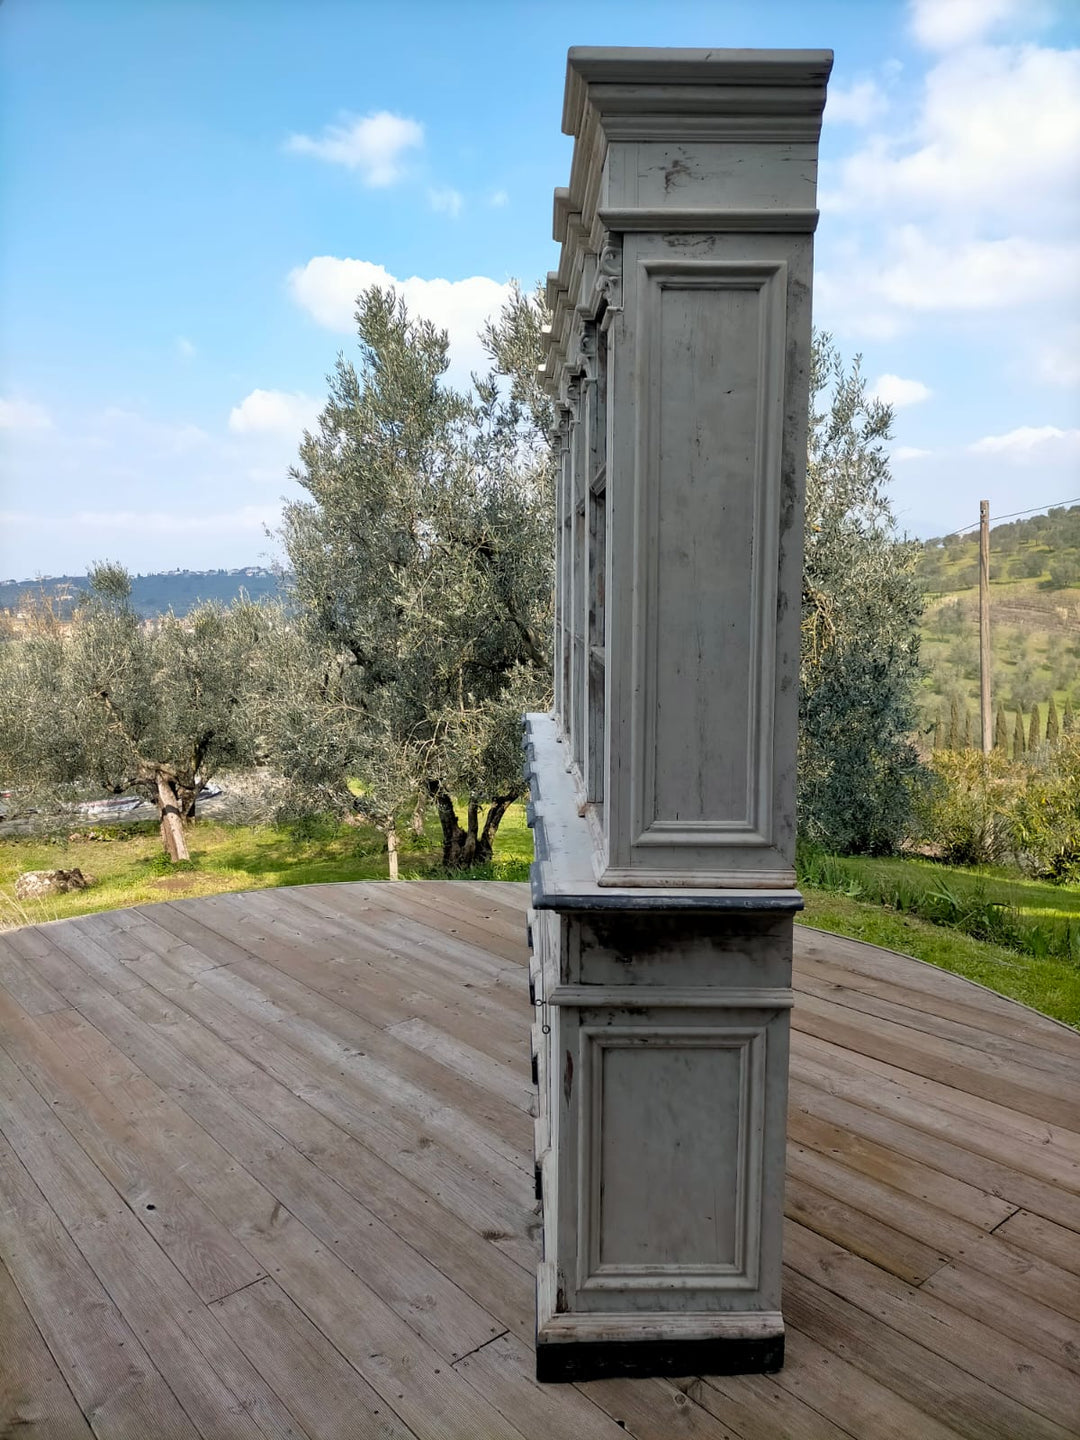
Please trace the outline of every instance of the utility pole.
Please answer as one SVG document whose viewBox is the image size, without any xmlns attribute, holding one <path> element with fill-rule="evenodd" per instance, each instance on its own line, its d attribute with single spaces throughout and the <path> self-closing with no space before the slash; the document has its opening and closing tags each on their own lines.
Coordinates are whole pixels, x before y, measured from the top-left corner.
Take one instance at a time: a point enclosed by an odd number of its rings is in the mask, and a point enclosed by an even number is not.
<svg viewBox="0 0 1080 1440">
<path fill-rule="evenodd" d="M 989 502 L 983 499 L 980 503 L 979 621 L 980 641 L 980 694 L 982 749 L 984 754 L 989 754 L 993 746 L 991 703 L 991 665 L 989 587 Z"/>
</svg>

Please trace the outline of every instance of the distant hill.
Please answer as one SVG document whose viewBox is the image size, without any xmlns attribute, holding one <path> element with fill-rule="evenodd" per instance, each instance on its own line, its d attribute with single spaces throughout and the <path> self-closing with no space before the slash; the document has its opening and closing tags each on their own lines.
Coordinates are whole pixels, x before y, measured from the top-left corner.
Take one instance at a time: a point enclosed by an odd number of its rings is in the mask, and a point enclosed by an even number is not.
<svg viewBox="0 0 1080 1440">
<path fill-rule="evenodd" d="M 273 572 L 258 565 L 238 569 L 198 571 L 183 570 L 132 576 L 132 604 L 141 617 L 150 618 L 172 611 L 183 616 L 201 601 L 233 602 L 242 592 L 254 601 L 279 594 L 278 576 Z M 18 611 L 23 595 L 43 592 L 60 605 L 63 612 L 69 611 L 79 592 L 88 590 L 87 576 L 64 576 L 30 580 L 0 582 L 0 610 Z"/>
<path fill-rule="evenodd" d="M 1015 582 L 1020 590 L 1052 591 L 1080 587 L 1080 504 L 996 525 L 991 522 L 990 537 L 991 584 L 1005 587 Z M 947 594 L 978 586 L 978 528 L 924 541 L 918 571 L 929 593 Z"/>
<path fill-rule="evenodd" d="M 996 525 L 990 528 L 990 608 L 993 658 L 992 703 L 1007 710 L 1011 735 L 1016 710 L 1039 706 L 1043 724 L 1051 694 L 1060 710 L 1066 699 L 1080 707 L 1080 504 Z M 925 541 L 917 567 L 927 595 L 921 651 L 927 673 L 922 694 L 924 724 L 931 724 L 948 711 L 953 695 L 977 714 L 979 673 L 978 624 L 979 550 L 977 529 Z"/>
</svg>

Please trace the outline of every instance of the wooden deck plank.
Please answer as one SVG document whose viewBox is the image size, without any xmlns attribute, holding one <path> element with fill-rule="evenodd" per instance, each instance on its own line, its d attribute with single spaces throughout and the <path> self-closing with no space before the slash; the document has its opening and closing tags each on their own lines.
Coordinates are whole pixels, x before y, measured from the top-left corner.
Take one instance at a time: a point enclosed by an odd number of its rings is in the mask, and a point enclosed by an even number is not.
<svg viewBox="0 0 1080 1440">
<path fill-rule="evenodd" d="M 0 983 L 27 1014 L 33 1015 L 46 1013 L 51 1010 L 66 1008 L 66 1001 L 46 983 L 18 951 L 6 942 L 4 934 L 0 934 Z"/>
<path fill-rule="evenodd" d="M 354 1203 L 349 1214 L 345 1192 L 259 1119 L 257 1113 L 263 1092 L 261 1087 L 253 1110 L 216 1085 L 178 1045 L 184 1044 L 209 1068 L 232 1052 L 208 1033 L 171 1016 L 165 1032 L 175 1044 L 163 1040 L 150 1025 L 121 1010 L 113 996 L 87 994 L 82 1001 L 92 1020 L 139 1059 L 148 1075 L 160 1085 L 239 1162 L 272 1193 L 284 1208 L 293 1210 L 316 1233 L 322 1234 L 343 1253 L 349 1243 L 368 1273 L 378 1265 L 388 1293 L 396 1297 L 418 1324 L 437 1338 L 452 1336 L 466 1350 L 487 1339 L 498 1329 L 455 1289 L 440 1298 L 439 1274 L 428 1274 L 413 1251 L 386 1255 L 370 1246 L 370 1220 Z"/>
<path fill-rule="evenodd" d="M 1075 1031 L 1015 1004 L 1006 1012 L 974 1002 L 967 994 L 943 993 L 925 988 L 921 970 L 911 971 L 899 964 L 887 980 L 876 974 L 856 973 L 851 968 L 803 953 L 796 953 L 795 972 L 800 989 L 808 982 L 857 991 L 863 994 L 894 1002 L 931 1017 L 944 1017 L 981 1030 L 988 1035 L 1023 1041 L 1031 1047 L 1070 1057 L 1075 1051 Z"/>
<path fill-rule="evenodd" d="M 299 1425 L 316 1440 L 415 1440 L 414 1432 L 408 1429 L 395 1413 L 273 1281 L 266 1278 L 212 1305 L 224 1327 L 283 1401 Z"/>
<path fill-rule="evenodd" d="M 983 986 L 916 958 L 860 941 L 797 925 L 794 944 L 796 970 L 804 958 L 817 959 L 842 966 L 853 975 L 892 980 L 902 977 L 904 983 L 944 1002 L 946 1006 L 954 1001 L 1006 1019 L 1016 1026 L 1070 1038 L 1075 1031 Z"/>
<path fill-rule="evenodd" d="M 1011 1208 L 1024 1208 L 1080 1231 L 1080 1197 L 959 1143 L 962 1138 L 951 1125 L 935 1129 L 923 1128 L 927 1113 L 909 1105 L 903 1112 L 905 1119 L 896 1118 L 887 1106 L 867 1108 L 872 1095 L 867 1086 L 842 1084 L 839 1077 L 822 1067 L 811 1068 L 801 1059 L 793 1062 L 789 1091 L 794 1134 L 804 1119 L 838 1129 L 856 1145 L 860 1137 L 877 1141 L 896 1152 L 917 1159 L 980 1190 Z M 827 1154 L 825 1137 L 833 1132 L 826 1129 L 820 1149 Z"/>
<path fill-rule="evenodd" d="M 528 1440 L 619 1440 L 634 1431 L 627 1421 L 620 1425 L 578 1387 L 571 1385 L 538 1385 L 534 1377 L 534 1358 L 531 1346 L 508 1334 L 497 1338 L 455 1363 L 455 1369 L 468 1378 L 470 1382 L 508 1422 L 516 1424 Z"/>
<path fill-rule="evenodd" d="M 1075 1125 L 1080 1114 L 1080 1082 L 1042 1074 L 1029 1069 L 1020 1070 L 979 1048 L 946 1040 L 862 1013 L 856 1017 L 804 992 L 799 992 L 793 1012 L 793 1028 L 912 1073 L 935 1080 L 962 1094 L 967 1094 L 1016 1112 L 1019 1116 L 1049 1120 L 1067 1131 Z"/>
<path fill-rule="evenodd" d="M 150 1358 L 6 1139 L 0 1134 L 0 1235 L 5 1261 L 64 1378 L 99 1440 L 130 1440 L 133 1436 L 157 1434 L 168 1440 L 197 1440 L 199 1434 Z"/>
<path fill-rule="evenodd" d="M 742 1440 L 775 1440 L 781 1436 L 786 1440 L 848 1440 L 855 1434 L 853 1430 L 840 1427 L 792 1392 L 778 1385 L 773 1377 L 759 1376 L 688 1377 L 676 1382 L 688 1396 Z"/>
<path fill-rule="evenodd" d="M 1075 1440 L 1075 1431 L 1046 1418 L 1009 1397 L 920 1342 L 912 1340 L 794 1270 L 788 1270 L 784 1296 L 785 1316 L 796 1329 L 813 1334 L 824 1348 L 925 1414 L 944 1417 L 949 1428 L 973 1440 L 1066 1440 Z M 926 1431 L 913 1424 L 908 1434 L 922 1436 Z M 859 1384 L 852 1378 L 850 1387 L 857 1392 Z"/>
<path fill-rule="evenodd" d="M 996 1230 L 1000 1238 L 1048 1261 L 1059 1268 L 1080 1276 L 1080 1233 L 1021 1209 L 1016 1212 Z"/>
<path fill-rule="evenodd" d="M 792 1107 L 789 1113 L 789 1154 L 802 1155 L 809 1161 L 818 1156 L 834 1161 L 934 1205 L 952 1215 L 987 1231 L 992 1230 L 1013 1214 L 1018 1207 L 982 1189 L 879 1142 Z"/>
<path fill-rule="evenodd" d="M 951 1306 L 1001 1334 L 1030 1347 L 1080 1376 L 1080 1322 L 1072 1320 L 1038 1301 L 1015 1291 L 1005 1278 L 994 1277 L 957 1263 L 951 1263 L 935 1273 L 920 1288 L 920 1293 L 942 1298 Z"/>
<path fill-rule="evenodd" d="M 0 1051 L 0 1093 L 3 1131 L 9 1143 L 40 1185 L 42 1193 L 130 1327 L 142 1337 L 150 1357 L 194 1424 L 205 1436 L 226 1421 L 237 1440 L 269 1436 L 292 1440 L 300 1434 L 271 1390 L 242 1355 L 179 1272 L 54 1115 L 51 1108 L 7 1056 Z"/>
<path fill-rule="evenodd" d="M 1075 1078 L 1074 1058 L 1065 1051 L 1043 1045 L 1038 1034 L 1023 1040 L 1015 1035 L 1005 1037 L 978 1024 L 974 1018 L 961 1020 L 896 1000 L 866 993 L 861 987 L 831 981 L 824 983 L 802 974 L 799 986 L 800 995 L 811 997 L 843 1011 L 851 1010 L 917 1033 L 935 1037 L 952 1046 L 975 1047 L 981 1054 L 1006 1062 L 1010 1074 L 1022 1077 L 1033 1071 L 1071 1081 Z"/>
<path fill-rule="evenodd" d="M 971 1376 L 1066 1429 L 1080 1413 L 1080 1382 L 1074 1373 L 1013 1337 L 1007 1341 L 1000 1331 L 988 1326 L 926 1292 L 933 1279 L 918 1289 L 892 1277 L 885 1277 L 873 1266 L 802 1227 L 788 1222 L 785 1232 L 785 1256 L 790 1269 L 885 1324 L 896 1333 L 948 1358 Z"/>
<path fill-rule="evenodd" d="M 792 1038 L 792 1071 L 800 1077 L 806 1076 L 835 1094 L 850 1096 L 868 1108 L 882 1109 L 919 1127 L 953 1138 L 957 1143 L 1080 1195 L 1080 1162 L 1070 1154 L 1069 1133 L 1041 1118 L 1020 1115 L 1001 1105 L 984 1102 L 968 1105 L 974 1097 L 960 1094 L 944 1084 L 882 1062 L 871 1055 L 851 1053 L 839 1045 L 797 1032 Z"/>
<path fill-rule="evenodd" d="M 915 1435 L 921 1440 L 954 1440 L 959 1431 L 936 1416 L 943 1413 L 913 1402 L 909 1395 L 846 1358 L 839 1346 L 829 1344 L 820 1322 L 809 1327 L 799 1322 L 803 1315 L 796 1308 L 796 1318 L 786 1315 L 787 1339 L 784 1369 L 775 1377 L 776 1383 L 825 1417 L 856 1435 L 873 1436 L 877 1440 L 907 1440 Z M 785 1289 L 784 1309 L 795 1309 Z"/>
<path fill-rule="evenodd" d="M 92 1432 L 4 1263 L 0 1259 L 0 1436 L 19 1436 L 23 1440 L 92 1440 Z"/>
<path fill-rule="evenodd" d="M 808 931 L 798 933 L 792 1069 L 785 1305 L 790 1359 L 781 1374 L 538 1388 L 532 1378 L 533 1274 L 539 1233 L 531 1176 L 524 887 L 482 882 L 364 883 L 166 903 L 12 932 L 0 940 L 0 1080 L 18 1156 L 0 1139 L 0 1242 L 17 1246 L 6 1301 L 30 1347 L 33 1379 L 19 1403 L 64 1385 L 75 1435 L 134 1436 L 219 1436 L 221 1416 L 241 1416 L 230 1433 L 461 1440 L 630 1434 L 641 1440 L 873 1440 L 890 1436 L 1059 1439 L 1080 1429 L 1080 1113 L 1075 1113 L 1080 1036 L 919 962 Z"/>
</svg>

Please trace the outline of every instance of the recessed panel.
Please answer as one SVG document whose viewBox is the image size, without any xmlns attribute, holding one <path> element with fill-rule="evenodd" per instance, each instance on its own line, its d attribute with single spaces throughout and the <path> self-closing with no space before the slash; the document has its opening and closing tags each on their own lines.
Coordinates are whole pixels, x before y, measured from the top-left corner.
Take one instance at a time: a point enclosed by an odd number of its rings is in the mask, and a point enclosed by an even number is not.
<svg viewBox="0 0 1080 1440">
<path fill-rule="evenodd" d="M 783 404 L 784 266 L 726 265 L 703 261 L 648 262 L 642 264 L 640 401 L 636 523 L 637 584 L 634 773 L 635 846 L 768 846 L 772 844 L 773 698 L 777 612 L 779 499 Z"/>
<path fill-rule="evenodd" d="M 655 708 L 654 818 L 662 821 L 749 820 L 747 748 L 751 699 L 749 646 L 753 589 L 762 297 L 758 288 L 709 289 L 665 284 L 660 291 L 659 378 L 662 395 L 658 416 L 656 492 L 656 623 L 658 636 Z"/>
<path fill-rule="evenodd" d="M 598 1263 L 600 1270 L 645 1267 L 741 1268 L 740 1180 L 744 1112 L 746 1101 L 746 1046 L 716 1048 L 698 1044 L 668 1044 L 604 1045 L 600 1046 L 599 1163 Z"/>
</svg>

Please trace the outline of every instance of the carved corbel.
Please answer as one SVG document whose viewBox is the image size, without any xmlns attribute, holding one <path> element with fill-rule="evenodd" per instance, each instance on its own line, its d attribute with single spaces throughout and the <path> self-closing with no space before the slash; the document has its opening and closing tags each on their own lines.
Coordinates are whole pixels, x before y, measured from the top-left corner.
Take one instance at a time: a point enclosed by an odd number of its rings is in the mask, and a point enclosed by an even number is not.
<svg viewBox="0 0 1080 1440">
<path fill-rule="evenodd" d="M 559 404 L 554 410 L 554 419 L 549 432 L 552 442 L 561 449 L 566 449 L 569 444 L 569 435 L 571 420 L 571 411 L 569 406 L 565 404 Z"/>
<path fill-rule="evenodd" d="M 596 286 L 598 296 L 606 301 L 607 313 L 622 312 L 623 249 L 621 237 L 609 235 L 602 246 L 598 260 Z"/>
</svg>

